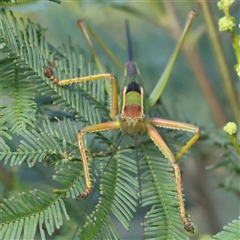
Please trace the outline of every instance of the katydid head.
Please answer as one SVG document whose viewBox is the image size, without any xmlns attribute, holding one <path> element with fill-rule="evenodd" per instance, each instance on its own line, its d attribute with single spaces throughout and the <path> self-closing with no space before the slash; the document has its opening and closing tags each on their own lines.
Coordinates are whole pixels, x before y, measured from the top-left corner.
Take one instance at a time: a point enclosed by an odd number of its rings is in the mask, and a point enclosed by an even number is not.
<svg viewBox="0 0 240 240">
<path fill-rule="evenodd" d="M 128 134 L 133 136 L 143 130 L 145 125 L 144 121 L 145 119 L 145 114 L 138 115 L 137 117 L 130 117 L 123 114 L 120 114 L 120 123 L 122 130 L 126 131 Z M 127 107 L 128 110 L 132 111 L 134 109 L 132 108 Z M 137 111 L 136 110 L 137 114 L 139 113 L 138 109 Z"/>
<path fill-rule="evenodd" d="M 134 135 L 134 133 L 137 133 L 144 129 L 144 125 L 145 115 L 143 112 L 143 96 L 144 92 L 142 87 L 137 83 L 135 82 L 130 82 L 123 90 L 123 99 L 122 112 L 120 115 L 120 123 L 123 130 L 127 130 L 127 134 Z"/>
<path fill-rule="evenodd" d="M 122 122 L 126 122 L 127 126 L 130 127 L 136 127 L 136 125 L 142 121 L 144 121 L 146 116 L 144 115 L 146 114 L 142 114 L 141 109 L 140 107 L 136 105 L 131 105 L 133 106 L 125 106 L 123 114 L 120 114 L 120 119 Z"/>
</svg>

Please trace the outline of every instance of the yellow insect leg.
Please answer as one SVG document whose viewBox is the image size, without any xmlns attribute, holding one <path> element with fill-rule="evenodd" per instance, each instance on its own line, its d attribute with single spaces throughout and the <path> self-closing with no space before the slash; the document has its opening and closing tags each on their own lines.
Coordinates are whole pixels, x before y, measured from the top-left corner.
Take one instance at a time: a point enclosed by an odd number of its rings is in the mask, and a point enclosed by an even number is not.
<svg viewBox="0 0 240 240">
<path fill-rule="evenodd" d="M 80 130 L 79 131 L 77 135 L 78 146 L 79 148 L 82 159 L 83 166 L 85 178 L 86 187 L 82 194 L 81 194 L 76 198 L 79 199 L 86 199 L 89 194 L 91 191 L 92 186 L 91 185 L 91 180 L 89 172 L 88 163 L 85 149 L 84 145 L 83 136 L 88 133 L 97 132 L 101 132 L 111 130 L 116 130 L 120 128 L 119 122 L 115 121 L 117 122 L 107 122 L 85 127 Z"/>
<path fill-rule="evenodd" d="M 174 156 L 162 138 L 153 126 L 149 125 L 148 125 L 146 129 L 147 132 L 149 136 L 152 140 L 158 147 L 160 150 L 169 161 L 172 166 L 174 170 L 178 198 L 180 211 L 180 215 L 184 225 L 184 228 L 188 231 L 192 233 L 194 232 L 194 229 L 187 218 L 186 215 L 182 193 L 181 174 L 180 168 L 175 159 Z"/>
<path fill-rule="evenodd" d="M 176 161 L 194 144 L 200 136 L 200 129 L 196 126 L 190 124 L 173 121 L 159 118 L 153 118 L 151 119 L 150 120 L 150 124 L 157 127 L 160 127 L 173 129 L 182 130 L 195 133 L 194 134 L 194 135 L 182 148 L 175 158 Z"/>
</svg>

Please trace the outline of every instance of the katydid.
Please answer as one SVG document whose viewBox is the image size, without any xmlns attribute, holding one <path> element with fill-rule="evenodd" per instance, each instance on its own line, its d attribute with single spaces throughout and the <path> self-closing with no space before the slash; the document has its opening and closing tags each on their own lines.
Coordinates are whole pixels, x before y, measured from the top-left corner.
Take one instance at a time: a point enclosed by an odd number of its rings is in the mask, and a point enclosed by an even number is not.
<svg viewBox="0 0 240 240">
<path fill-rule="evenodd" d="M 82 160 L 85 177 L 86 188 L 76 199 L 86 199 L 90 193 L 92 188 L 88 165 L 88 161 L 84 144 L 83 136 L 89 133 L 116 130 L 122 130 L 124 134 L 132 135 L 135 140 L 137 134 L 142 131 L 145 131 L 153 142 L 159 149 L 167 159 L 173 168 L 175 177 L 178 198 L 180 210 L 180 215 L 185 229 L 193 234 L 194 229 L 186 216 L 181 185 L 181 172 L 177 161 L 196 141 L 200 135 L 200 131 L 198 127 L 190 124 L 173 121 L 155 117 L 151 118 L 148 114 L 149 108 L 152 107 L 159 97 L 167 81 L 174 62 L 188 30 L 196 14 L 192 11 L 184 31 L 168 65 L 163 74 L 164 76 L 160 80 L 150 97 L 147 100 L 145 93 L 137 66 L 137 65 L 133 60 L 128 25 L 126 25 L 127 33 L 129 58 L 125 70 L 125 83 L 119 98 L 118 86 L 116 78 L 112 73 L 105 73 L 70 79 L 60 80 L 53 75 L 53 63 L 51 67 L 45 67 L 45 76 L 49 78 L 56 85 L 62 86 L 74 83 L 93 81 L 105 78 L 110 80 L 111 94 L 110 115 L 111 121 L 99 123 L 99 124 L 84 127 L 77 133 L 77 142 Z M 169 148 L 155 128 L 155 127 L 168 128 L 192 132 L 194 135 L 183 147 L 179 153 L 175 157 Z M 88 35 L 88 32 L 84 25 L 80 25 L 84 34 L 91 46 L 92 44 Z M 120 98 L 121 102 L 119 105 L 119 99 Z"/>
</svg>

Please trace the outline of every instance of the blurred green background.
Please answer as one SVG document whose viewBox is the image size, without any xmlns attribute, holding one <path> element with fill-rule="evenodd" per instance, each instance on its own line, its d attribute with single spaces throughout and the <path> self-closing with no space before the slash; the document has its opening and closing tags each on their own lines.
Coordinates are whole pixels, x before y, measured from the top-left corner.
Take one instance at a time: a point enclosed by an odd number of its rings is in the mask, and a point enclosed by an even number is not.
<svg viewBox="0 0 240 240">
<path fill-rule="evenodd" d="M 5 7 L 12 10 L 16 17 L 28 18 L 32 21 L 39 24 L 46 29 L 46 39 L 53 45 L 57 46 L 68 42 L 69 35 L 74 45 L 79 45 L 85 52 L 88 58 L 91 59 L 91 53 L 87 44 L 76 23 L 78 19 L 84 19 L 111 50 L 123 65 L 127 59 L 126 42 L 124 24 L 125 20 L 129 19 L 133 45 L 134 58 L 138 65 L 144 81 L 146 92 L 150 94 L 164 69 L 172 53 L 176 43 L 172 36 L 174 35 L 173 31 L 153 24 L 147 21 L 143 16 L 147 16 L 154 21 L 158 21 L 161 17 L 155 8 L 159 7 L 165 13 L 164 4 L 154 5 L 149 2 L 128 1 L 114 2 L 122 7 L 127 5 L 144 14 L 132 14 L 109 6 L 109 2 L 73 1 L 64 1 L 59 5 L 53 2 L 37 1 L 37 2 Z M 183 27 L 188 13 L 192 8 L 199 14 L 193 25 L 193 30 L 199 28 L 202 32 L 196 47 L 212 88 L 217 98 L 225 119 L 221 123 L 216 120 L 207 100 L 203 94 L 188 61 L 182 52 L 178 57 L 169 81 L 161 97 L 162 102 L 173 120 L 188 122 L 197 125 L 206 133 L 210 134 L 216 132 L 222 127 L 224 122 L 232 120 L 234 117 L 229 105 L 214 54 L 204 27 L 204 21 L 199 6 L 193 1 L 170 1 L 177 16 L 179 25 Z M 190 239 L 198 239 L 205 234 L 214 234 L 220 231 L 226 224 L 239 216 L 239 195 L 225 189 L 217 187 L 227 173 L 224 168 L 219 168 L 212 171 L 205 170 L 206 166 L 214 165 L 221 160 L 221 150 L 201 142 L 192 148 L 191 154 L 181 164 L 183 175 L 183 184 L 187 200 L 188 198 L 187 211 L 196 227 L 197 235 Z M 17 171 L 21 185 L 27 186 L 26 188 L 33 189 L 52 181 L 51 176 L 51 169 L 43 168 L 42 163 L 37 163 L 32 170 L 26 166 L 14 167 L 6 171 Z M 70 199 L 69 203 L 70 209 L 69 214 L 73 220 L 62 229 L 60 234 L 56 233 L 56 239 L 69 239 L 73 234 L 81 214 L 82 205 L 87 203 L 77 202 Z M 219 36 L 236 90 L 240 86 L 233 68 L 236 62 L 231 44 L 230 35 L 222 33 Z M 141 226 L 141 215 L 138 211 L 133 222 L 130 234 L 119 226 L 123 239 L 135 239 L 140 238 Z M 120 83 L 122 74 L 107 56 L 102 49 L 97 48 L 98 55 L 106 66 L 117 76 Z M 216 23 L 222 15 L 214 0 L 211 4 L 213 18 Z M 233 13 L 239 21 L 239 3 L 233 6 Z M 3 194 L 5 198 L 17 193 L 11 191 L 8 195 Z M 8 165 L 3 167 L 7 169 Z"/>
</svg>

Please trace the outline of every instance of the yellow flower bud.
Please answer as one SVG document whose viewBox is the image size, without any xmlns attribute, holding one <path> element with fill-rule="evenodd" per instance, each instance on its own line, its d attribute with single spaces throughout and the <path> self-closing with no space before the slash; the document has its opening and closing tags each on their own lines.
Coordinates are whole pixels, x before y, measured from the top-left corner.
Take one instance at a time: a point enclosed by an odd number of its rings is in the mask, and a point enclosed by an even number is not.
<svg viewBox="0 0 240 240">
<path fill-rule="evenodd" d="M 226 133 L 231 135 L 236 133 L 237 129 L 237 127 L 235 123 L 233 122 L 228 122 L 224 127 L 223 129 Z"/>
<path fill-rule="evenodd" d="M 234 1 L 235 0 L 222 0 L 218 2 L 217 5 L 220 10 L 222 10 L 230 7 L 231 5 Z"/>
<path fill-rule="evenodd" d="M 240 64 L 238 64 L 236 68 L 237 75 L 240 77 Z"/>
<path fill-rule="evenodd" d="M 225 17 L 220 18 L 218 23 L 219 27 L 219 31 L 232 31 L 236 24 L 235 23 L 235 19 L 233 17 L 227 16 L 223 16 Z"/>
</svg>

